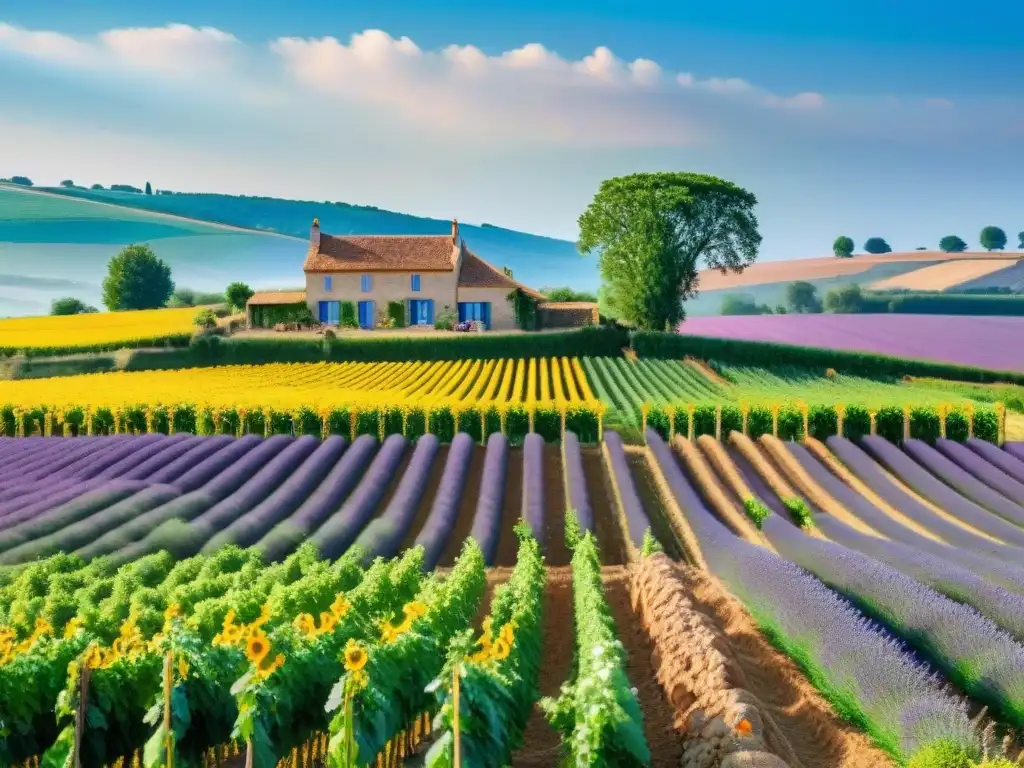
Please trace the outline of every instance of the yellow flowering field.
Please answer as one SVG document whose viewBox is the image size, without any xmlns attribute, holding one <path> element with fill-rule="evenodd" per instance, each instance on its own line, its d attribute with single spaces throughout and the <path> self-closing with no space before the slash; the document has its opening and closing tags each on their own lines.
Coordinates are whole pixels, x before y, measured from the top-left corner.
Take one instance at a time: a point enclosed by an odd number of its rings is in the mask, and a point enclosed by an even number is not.
<svg viewBox="0 0 1024 768">
<path fill-rule="evenodd" d="M 0 320 L 0 350 L 10 353 L 20 350 L 45 350 L 64 351 L 110 349 L 120 346 L 138 346 L 142 343 L 158 343 L 170 337 L 188 337 L 194 329 L 193 322 L 197 309 L 193 307 L 182 308 L 99 313 L 69 316 L 49 316 L 18 318 Z"/>
<path fill-rule="evenodd" d="M 103 373 L 48 379 L 0 381 L 0 405 L 23 410 L 117 409 L 138 406 L 164 407 L 189 404 L 203 407 L 255 411 L 268 408 L 284 413 L 306 408 L 316 411 L 342 406 L 434 407 L 446 406 L 464 409 L 482 406 L 519 405 L 527 409 L 584 406 L 597 408 L 599 403 L 589 385 L 578 358 L 559 358 L 419 362 L 274 364 L 157 371 Z"/>
</svg>

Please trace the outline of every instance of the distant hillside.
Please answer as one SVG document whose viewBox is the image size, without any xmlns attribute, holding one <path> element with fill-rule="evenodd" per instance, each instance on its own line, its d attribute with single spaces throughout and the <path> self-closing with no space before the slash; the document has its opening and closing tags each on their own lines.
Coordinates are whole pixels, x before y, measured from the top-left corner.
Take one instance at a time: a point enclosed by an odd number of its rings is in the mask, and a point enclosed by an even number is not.
<svg viewBox="0 0 1024 768">
<path fill-rule="evenodd" d="M 848 259 L 828 257 L 757 263 L 739 274 L 722 274 L 711 269 L 699 272 L 699 296 L 685 305 L 689 316 L 718 315 L 724 296 L 742 294 L 761 304 L 772 306 L 785 303 L 786 286 L 793 281 L 806 281 L 816 286 L 819 296 L 838 286 L 855 283 L 864 288 L 928 290 L 976 290 L 988 287 L 1015 290 L 1023 287 L 1021 265 L 1024 253 L 1010 251 L 990 252 L 945 253 L 940 251 L 915 251 L 880 255 L 857 255 Z"/>
<path fill-rule="evenodd" d="M 135 193 L 61 188 L 53 188 L 46 191 L 68 197 L 111 204 L 306 239 L 313 218 L 319 218 L 322 230 L 330 234 L 444 234 L 450 231 L 451 221 L 425 218 L 347 203 L 299 201 L 270 198 L 184 193 L 145 195 Z M 580 290 L 596 290 L 598 283 L 596 258 L 581 258 L 573 243 L 488 225 L 476 226 L 460 222 L 460 231 L 472 249 L 479 255 L 499 267 L 509 266 L 518 280 L 534 287 L 569 285 Z"/>
</svg>

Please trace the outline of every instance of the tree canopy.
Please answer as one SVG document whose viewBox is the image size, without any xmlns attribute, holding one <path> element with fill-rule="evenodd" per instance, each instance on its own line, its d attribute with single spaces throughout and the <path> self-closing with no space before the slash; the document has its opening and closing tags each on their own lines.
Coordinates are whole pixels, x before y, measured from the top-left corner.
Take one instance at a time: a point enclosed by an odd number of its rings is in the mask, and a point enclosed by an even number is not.
<svg viewBox="0 0 1024 768">
<path fill-rule="evenodd" d="M 967 243 L 957 235 L 948 235 L 941 238 L 939 245 L 940 249 L 944 252 L 951 253 L 960 253 L 966 251 L 967 247 Z"/>
<path fill-rule="evenodd" d="M 74 181 L 69 179 L 64 180 L 60 181 L 60 186 L 66 188 L 72 188 L 75 186 Z"/>
<path fill-rule="evenodd" d="M 1019 242 L 1018 247 L 1020 249 L 1024 249 L 1024 231 L 1022 231 L 1018 233 L 1018 236 Z"/>
<path fill-rule="evenodd" d="M 225 295 L 230 306 L 238 311 L 244 311 L 246 307 L 248 300 L 254 295 L 254 291 L 246 284 L 237 280 L 228 285 L 225 291 Z"/>
<path fill-rule="evenodd" d="M 65 297 L 52 300 L 50 315 L 65 316 L 92 313 L 98 312 L 96 308 L 88 305 L 84 302 L 77 298 L 71 297 Z"/>
<path fill-rule="evenodd" d="M 836 257 L 843 258 L 848 258 L 852 257 L 855 246 L 853 239 L 844 235 L 840 235 L 835 240 L 833 244 L 833 252 Z"/>
<path fill-rule="evenodd" d="M 786 303 L 789 310 L 795 313 L 820 313 L 822 309 L 822 304 L 817 295 L 816 288 L 813 284 L 805 281 L 798 281 L 788 284 L 786 291 Z"/>
<path fill-rule="evenodd" d="M 888 243 L 881 237 L 871 237 L 865 242 L 864 249 L 867 253 L 876 255 L 890 253 L 892 250 Z"/>
<path fill-rule="evenodd" d="M 150 182 L 147 181 L 145 185 L 144 192 L 144 194 L 148 195 L 152 195 L 152 188 Z"/>
<path fill-rule="evenodd" d="M 830 313 L 849 314 L 860 312 L 863 306 L 863 295 L 859 284 L 849 284 L 827 292 L 824 299 L 825 310 Z"/>
<path fill-rule="evenodd" d="M 982 247 L 989 251 L 996 250 L 1001 250 L 1006 247 L 1007 239 L 1005 231 L 997 226 L 987 226 L 982 229 L 979 239 Z"/>
<path fill-rule="evenodd" d="M 755 261 L 761 241 L 755 214 L 756 196 L 739 186 L 709 175 L 680 172 L 642 173 L 606 180 L 579 219 L 580 237 L 578 247 L 583 254 L 599 252 L 601 274 L 618 316 L 642 329 L 662 330 L 675 327 L 684 317 L 683 301 L 696 295 L 698 263 L 702 261 L 708 268 L 739 272 Z"/>
<path fill-rule="evenodd" d="M 122 249 L 108 264 L 108 274 L 102 286 L 104 304 L 111 310 L 134 310 L 159 308 L 165 306 L 174 289 L 170 267 L 156 255 L 148 245 L 129 245 Z"/>
<path fill-rule="evenodd" d="M 769 306 L 762 304 L 757 304 L 753 298 L 747 295 L 737 294 L 729 294 L 724 297 L 720 310 L 720 314 L 725 315 L 753 315 L 772 314 L 772 310 Z"/>
</svg>

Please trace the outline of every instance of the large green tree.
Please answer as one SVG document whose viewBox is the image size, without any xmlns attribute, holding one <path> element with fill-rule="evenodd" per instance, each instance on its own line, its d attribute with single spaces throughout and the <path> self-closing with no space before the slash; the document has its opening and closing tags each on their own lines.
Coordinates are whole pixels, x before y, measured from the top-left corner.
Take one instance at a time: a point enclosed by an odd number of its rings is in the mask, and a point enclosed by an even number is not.
<svg viewBox="0 0 1024 768">
<path fill-rule="evenodd" d="M 580 238 L 578 246 L 583 254 L 599 252 L 601 275 L 609 289 L 618 317 L 643 329 L 663 330 L 673 327 L 685 317 L 683 302 L 697 294 L 697 272 L 700 261 L 709 268 L 738 272 L 755 261 L 761 240 L 754 211 L 756 196 L 734 184 L 712 176 L 680 172 L 657 173 L 641 173 L 606 180 L 579 219 Z"/>
<path fill-rule="evenodd" d="M 108 274 L 103 283 L 103 303 L 111 310 L 135 310 L 159 308 L 165 306 L 174 289 L 170 267 L 156 255 L 148 245 L 128 245 L 112 258 L 108 266 Z"/>
<path fill-rule="evenodd" d="M 967 243 L 963 239 L 956 235 L 948 235 L 941 238 L 939 245 L 940 249 L 944 252 L 951 253 L 960 253 L 966 251 L 967 247 Z"/>
<path fill-rule="evenodd" d="M 254 291 L 245 283 L 237 281 L 228 285 L 225 291 L 225 295 L 230 306 L 238 311 L 245 311 L 248 300 L 254 295 Z"/>
<path fill-rule="evenodd" d="M 979 240 L 982 247 L 990 251 L 995 250 L 1001 250 L 1006 247 L 1007 239 L 1005 231 L 997 226 L 987 226 L 981 230 Z"/>
<path fill-rule="evenodd" d="M 840 235 L 835 240 L 833 244 L 833 252 L 836 257 L 843 258 L 848 258 L 852 257 L 855 246 L 853 239 L 848 236 Z"/>
<path fill-rule="evenodd" d="M 1020 249 L 1024 249 L 1024 231 L 1022 231 L 1018 233 L 1018 236 L 1019 242 L 1018 247 Z"/>
</svg>

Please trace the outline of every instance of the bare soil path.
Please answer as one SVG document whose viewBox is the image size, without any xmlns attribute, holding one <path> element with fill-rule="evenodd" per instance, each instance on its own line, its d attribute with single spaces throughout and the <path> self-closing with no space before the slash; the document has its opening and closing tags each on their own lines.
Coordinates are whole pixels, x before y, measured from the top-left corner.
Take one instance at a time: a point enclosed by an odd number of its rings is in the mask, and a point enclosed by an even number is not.
<svg viewBox="0 0 1024 768">
<path fill-rule="evenodd" d="M 643 715 L 643 729 L 651 754 L 651 766 L 655 768 L 679 766 L 682 753 L 682 742 L 675 728 L 675 712 L 658 682 L 653 663 L 655 649 L 647 632 L 643 630 L 632 608 L 627 571 L 625 567 L 607 567 L 602 569 L 602 578 L 605 591 L 620 640 L 624 645 L 627 656 L 626 672 L 631 684 L 637 689 L 637 695 Z"/>
<path fill-rule="evenodd" d="M 563 683 L 572 677 L 574 662 L 574 639 L 572 581 L 570 567 L 548 568 L 544 605 L 542 640 L 543 658 L 539 675 L 539 687 L 541 696 L 557 696 Z M 560 764 L 563 755 L 560 734 L 551 727 L 539 707 L 535 707 L 525 728 L 523 746 L 513 755 L 512 768 L 553 768 Z"/>
<path fill-rule="evenodd" d="M 588 495 L 593 515 L 595 530 L 602 563 L 609 566 L 620 565 L 626 563 L 626 558 L 622 532 L 611 488 L 600 449 L 596 448 L 583 448 L 581 452 Z"/>
</svg>

